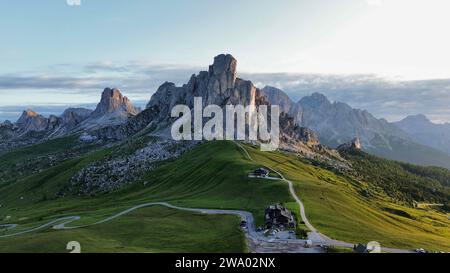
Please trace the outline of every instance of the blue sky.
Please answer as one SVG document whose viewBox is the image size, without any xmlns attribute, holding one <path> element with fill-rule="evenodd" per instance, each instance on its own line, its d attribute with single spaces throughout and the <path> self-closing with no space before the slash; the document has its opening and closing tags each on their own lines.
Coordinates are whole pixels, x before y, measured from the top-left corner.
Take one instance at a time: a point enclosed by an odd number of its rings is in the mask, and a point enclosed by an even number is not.
<svg viewBox="0 0 450 273">
<path fill-rule="evenodd" d="M 269 70 L 271 61 L 280 59 L 285 60 L 289 58 L 284 53 L 314 44 L 324 35 L 338 24 L 344 22 L 346 17 L 356 8 L 364 9 L 366 5 L 362 2 L 354 7 L 347 4 L 355 1 L 341 0 L 339 5 L 331 1 L 307 1 L 239 0 L 221 1 L 199 0 L 131 0 L 81 0 L 81 5 L 77 7 L 67 5 L 65 0 L 41 0 L 37 1 L 21 0 L 1 0 L 0 15 L 4 23 L 0 25 L 0 31 L 7 42 L 0 45 L 1 59 L 9 65 L 1 67 L 2 72 L 18 71 L 41 68 L 45 66 L 63 63 L 75 63 L 144 60 L 165 63 L 182 63 L 194 65 L 203 65 L 220 52 L 229 52 L 240 57 L 241 62 L 247 63 L 248 67 Z M 260 58 L 267 58 L 267 63 L 262 62 Z M 323 2 L 319 6 L 314 2 Z"/>
<path fill-rule="evenodd" d="M 409 114 L 421 112 L 430 116 L 436 121 L 450 121 L 450 114 L 440 107 L 442 91 L 448 91 L 447 82 L 440 82 L 440 87 L 408 84 L 405 91 L 395 93 L 397 81 L 450 78 L 448 67 L 450 42 L 447 30 L 450 20 L 447 12 L 450 7 L 447 0 L 234 0 L 222 1 L 200 0 L 81 0 L 81 6 L 68 6 L 65 0 L 0 0 L 0 94 L 0 119 L 14 118 L 22 107 L 56 107 L 55 112 L 68 105 L 95 105 L 101 91 L 106 86 L 120 87 L 133 101 L 143 104 L 163 81 L 168 80 L 181 84 L 200 69 L 206 69 L 216 54 L 231 53 L 239 60 L 239 73 L 249 77 L 253 76 L 258 85 L 273 84 L 286 90 L 295 99 L 308 93 L 309 89 L 327 94 L 334 100 L 344 100 L 353 106 L 366 108 L 378 116 L 393 120 Z M 367 89 L 368 83 L 357 91 L 362 94 L 376 91 L 378 105 L 353 99 L 356 91 L 346 92 L 348 88 L 333 90 L 333 82 L 339 74 L 350 86 L 355 74 L 366 75 L 380 83 L 375 89 Z M 414 93 L 433 96 L 424 102 L 411 101 Z M 326 82 L 323 86 L 311 79 L 311 75 Z M 403 107 L 392 107 L 395 102 L 404 103 Z M 398 96 L 405 93 L 404 101 Z"/>
</svg>

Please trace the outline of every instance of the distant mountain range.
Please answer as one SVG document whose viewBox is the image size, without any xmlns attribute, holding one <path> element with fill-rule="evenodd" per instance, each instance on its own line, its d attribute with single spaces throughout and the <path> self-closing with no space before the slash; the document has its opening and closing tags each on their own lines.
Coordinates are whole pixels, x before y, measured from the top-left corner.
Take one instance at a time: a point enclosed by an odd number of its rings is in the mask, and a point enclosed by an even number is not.
<svg viewBox="0 0 450 273">
<path fill-rule="evenodd" d="M 413 116 L 409 116 L 401 121 L 394 123 L 401 129 L 409 134 L 416 142 L 421 144 L 430 146 L 443 151 L 450 154 L 450 123 L 442 124 L 436 124 L 430 121 L 426 116 L 420 114 Z"/>
<path fill-rule="evenodd" d="M 444 149 L 441 143 L 450 143 L 450 137 L 443 133 L 448 126 L 444 125 L 440 126 L 427 123 L 429 128 L 416 126 L 416 130 L 410 130 L 401 125 L 407 123 L 390 123 L 384 119 L 377 119 L 367 111 L 353 108 L 342 102 L 330 102 L 327 97 L 319 93 L 315 93 L 302 99 L 296 103 L 289 99 L 282 90 L 272 87 L 267 87 L 263 89 L 271 104 L 278 104 L 293 117 L 299 126 L 310 128 L 317 133 L 320 142 L 330 147 L 335 148 L 342 144 L 347 143 L 356 137 L 360 140 L 363 149 L 369 153 L 390 159 L 422 165 L 431 165 L 450 168 L 450 154 L 448 149 Z M 424 129 L 428 133 L 423 133 Z"/>
<path fill-rule="evenodd" d="M 106 127 L 125 123 L 132 117 L 138 114 L 139 110 L 134 107 L 127 97 L 123 97 L 118 89 L 113 89 L 107 88 L 102 93 L 101 100 L 94 111 L 89 109 L 79 108 L 70 108 L 66 110 L 59 116 L 51 115 L 47 118 L 37 113 L 30 109 L 25 110 L 15 124 L 9 121 L 0 124 L 0 136 L 3 140 L 0 144 L 0 152 L 13 148 L 32 144 L 46 140 L 91 130 L 97 130 Z"/>
<path fill-rule="evenodd" d="M 382 119 L 378 119 L 365 110 L 354 109 L 345 103 L 331 102 L 323 94 L 315 93 L 295 103 L 282 90 L 268 86 L 262 89 L 256 88 L 251 81 L 241 79 L 237 77 L 237 60 L 230 55 L 218 55 L 207 71 L 203 71 L 196 75 L 192 75 L 188 83 L 179 87 L 172 83 L 166 82 L 160 86 L 143 111 L 134 107 L 130 100 L 117 89 L 106 88 L 102 93 L 101 100 L 94 111 L 82 108 L 68 109 L 60 116 L 44 117 L 30 110 L 25 111 L 16 123 L 8 122 L 0 123 L 0 136 L 3 140 L 0 146 L 0 151 L 70 134 L 83 134 L 88 140 L 101 139 L 121 140 L 143 131 L 155 131 L 167 135 L 169 126 L 173 121 L 169 114 L 172 107 L 178 104 L 185 104 L 192 108 L 194 97 L 203 97 L 203 105 L 214 104 L 223 106 L 227 104 L 257 105 L 278 104 L 284 113 L 281 117 L 282 140 L 285 147 L 293 148 L 309 156 L 325 155 L 331 159 L 340 155 L 325 147 L 336 148 L 345 143 L 354 142 L 356 137 L 361 148 L 373 154 L 391 159 L 423 165 L 432 165 L 450 168 L 450 125 L 435 125 L 423 116 L 409 117 L 402 121 L 394 124 Z"/>
</svg>

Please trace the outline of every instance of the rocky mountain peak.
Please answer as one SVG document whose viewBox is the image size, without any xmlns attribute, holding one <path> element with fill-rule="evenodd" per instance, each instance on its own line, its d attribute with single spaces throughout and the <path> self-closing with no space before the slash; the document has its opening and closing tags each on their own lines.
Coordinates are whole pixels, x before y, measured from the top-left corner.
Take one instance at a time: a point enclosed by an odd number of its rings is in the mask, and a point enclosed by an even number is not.
<svg viewBox="0 0 450 273">
<path fill-rule="evenodd" d="M 176 120 L 170 116 L 173 107 L 180 104 L 185 105 L 192 109 L 194 105 L 194 98 L 202 97 L 203 107 L 214 104 L 219 106 L 234 105 L 246 106 L 251 105 L 259 106 L 273 104 L 285 104 L 287 110 L 291 106 L 296 106 L 284 92 L 272 87 L 265 88 L 265 92 L 257 88 L 251 81 L 242 79 L 237 77 L 237 61 L 233 56 L 224 54 L 216 56 L 208 71 L 201 71 L 197 74 L 192 75 L 187 83 L 178 87 L 174 83 L 166 82 L 160 86 L 152 96 L 145 110 L 135 117 L 130 119 L 127 123 L 118 126 L 101 128 L 95 132 L 95 137 L 120 140 L 150 128 L 157 135 L 170 137 L 170 125 Z M 320 144 L 318 137 L 314 131 L 300 126 L 296 122 L 297 118 L 286 111 L 281 112 L 280 121 L 280 149 L 294 151 L 308 158 L 312 158 L 316 160 L 333 161 L 340 158 L 337 152 Z M 269 112 L 268 121 L 272 118 Z M 269 102 L 272 97 L 272 103 Z"/>
<path fill-rule="evenodd" d="M 395 125 L 409 134 L 414 138 L 418 135 L 422 135 L 426 134 L 427 131 L 433 131 L 438 126 L 430 121 L 425 115 L 421 114 L 417 115 L 411 116 L 409 116 L 398 122 L 394 123 Z"/>
<path fill-rule="evenodd" d="M 131 102 L 127 97 L 123 96 L 119 89 L 115 88 L 105 88 L 101 96 L 101 100 L 92 114 L 80 124 L 80 129 L 94 130 L 110 126 L 119 125 L 127 122 L 129 118 L 136 116 L 140 112 L 139 109 L 135 108 Z"/>
<path fill-rule="evenodd" d="M 296 123 L 294 118 L 283 112 L 280 117 L 280 132 L 282 132 L 282 137 L 286 142 L 290 139 L 301 141 L 309 146 L 316 146 L 321 144 L 315 132 L 307 128 L 298 126 Z"/>
<path fill-rule="evenodd" d="M 17 122 L 20 123 L 22 121 L 24 121 L 30 118 L 36 117 L 40 115 L 39 114 L 35 112 L 30 108 L 29 108 L 25 110 L 24 110 L 21 116 Z"/>
<path fill-rule="evenodd" d="M 303 106 L 318 107 L 323 106 L 327 106 L 331 105 L 331 103 L 327 97 L 323 94 L 315 92 L 310 96 L 309 96 L 302 98 L 299 102 L 299 104 Z"/>
<path fill-rule="evenodd" d="M 23 112 L 21 116 L 17 121 L 16 123 L 22 130 L 27 131 L 40 131 L 45 130 L 47 126 L 48 120 L 44 117 L 35 112 L 31 109 L 28 109 Z"/>
<path fill-rule="evenodd" d="M 272 105 L 277 105 L 280 107 L 280 111 L 286 113 L 290 113 L 290 110 L 293 108 L 294 104 L 287 94 L 283 91 L 277 88 L 271 86 L 267 86 L 262 89 L 261 88 L 261 93 L 267 97 L 268 102 Z"/>
<path fill-rule="evenodd" d="M 27 108 L 29 109 L 24 110 L 22 114 L 18 120 L 17 119 L 17 124 L 21 124 L 25 123 L 30 119 L 35 118 L 40 116 L 40 115 L 32 110 L 33 109 Z"/>
<path fill-rule="evenodd" d="M 260 90 L 255 87 L 251 82 L 237 78 L 237 61 L 233 56 L 222 54 L 215 57 L 213 64 L 209 66 L 209 71 L 202 71 L 195 75 L 192 75 L 188 83 L 180 87 L 170 82 L 166 82 L 160 86 L 147 105 L 147 109 L 155 109 L 158 113 L 158 120 L 161 121 L 170 119 L 170 112 L 173 107 L 178 104 L 182 104 L 187 105 L 192 108 L 195 97 L 203 97 L 203 106 L 215 104 L 221 106 L 228 104 L 238 105 L 236 104 L 248 105 L 256 102 L 260 97 Z"/>
<path fill-rule="evenodd" d="M 10 126 L 14 124 L 9 120 L 5 120 L 4 122 L 0 123 L 0 126 Z"/>
<path fill-rule="evenodd" d="M 80 108 L 67 108 L 61 116 L 64 125 L 68 127 L 68 128 L 72 128 L 76 126 L 85 120 L 91 115 L 93 111 L 88 109 Z"/>
<path fill-rule="evenodd" d="M 101 116 L 109 113 L 120 112 L 125 112 L 133 116 L 138 114 L 139 111 L 133 106 L 131 102 L 128 98 L 123 96 L 119 89 L 113 88 L 114 89 L 109 88 L 105 88 L 102 94 L 100 102 L 95 110 L 92 114 L 92 116 Z"/>
<path fill-rule="evenodd" d="M 413 116 L 409 116 L 399 122 L 393 123 L 398 127 L 409 134 L 415 141 L 421 144 L 426 145 L 447 153 L 450 154 L 450 124 L 436 124 L 434 123 L 424 115 L 420 114 Z"/>
<path fill-rule="evenodd" d="M 83 108 L 69 108 L 65 110 L 61 116 L 61 117 L 66 118 L 64 117 L 78 116 L 82 116 L 86 117 L 90 115 L 93 111 L 89 109 Z"/>
<path fill-rule="evenodd" d="M 428 124 L 432 122 L 426 117 L 426 116 L 422 114 L 418 114 L 418 115 L 409 116 L 402 120 L 401 122 L 407 123 L 424 124 Z"/>
<path fill-rule="evenodd" d="M 235 77 L 237 72 L 237 61 L 232 55 L 228 54 L 222 54 L 217 56 L 216 56 L 213 63 L 210 67 L 209 71 L 211 75 L 219 76 L 223 74 L 227 74 L 231 75 Z"/>
</svg>

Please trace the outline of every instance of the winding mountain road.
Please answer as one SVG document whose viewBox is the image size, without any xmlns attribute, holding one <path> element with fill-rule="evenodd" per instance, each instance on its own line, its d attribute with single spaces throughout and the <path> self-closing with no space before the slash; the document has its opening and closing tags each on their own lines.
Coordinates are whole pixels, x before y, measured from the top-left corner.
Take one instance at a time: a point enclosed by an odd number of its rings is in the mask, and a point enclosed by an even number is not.
<svg viewBox="0 0 450 273">
<path fill-rule="evenodd" d="M 350 243 L 342 241 L 332 239 L 321 233 L 312 225 L 306 215 L 305 207 L 303 203 L 296 193 L 293 182 L 287 179 L 278 171 L 268 166 L 263 166 L 280 176 L 280 180 L 288 183 L 291 196 L 295 199 L 300 208 L 300 215 L 302 220 L 311 232 L 308 235 L 308 240 L 312 241 L 315 245 L 322 245 L 342 247 L 349 248 L 353 248 L 355 244 Z M 412 250 L 399 249 L 389 248 L 382 247 L 381 250 L 386 252 L 393 253 L 413 253 Z M 249 160 L 259 165 L 259 163 L 254 160 L 245 148 L 244 146 L 237 142 L 234 142 L 244 153 Z"/>
<path fill-rule="evenodd" d="M 26 234 L 38 231 L 52 226 L 62 221 L 66 221 L 68 222 L 75 221 L 80 219 L 80 217 L 62 217 L 64 218 L 59 218 L 55 220 L 53 220 L 45 224 L 32 228 L 22 231 L 15 233 L 8 234 L 4 235 L 0 235 L 0 238 L 5 238 L 17 236 Z M 13 229 L 17 227 L 19 225 L 14 224 L 10 224 L 8 225 L 2 225 L 3 227 L 7 227 L 7 229 Z"/>
<path fill-rule="evenodd" d="M 45 229 L 51 227 L 56 230 L 71 230 L 95 226 L 101 224 L 108 222 L 142 208 L 156 206 L 160 206 L 182 211 L 212 215 L 232 215 L 239 216 L 241 220 L 247 222 L 247 227 L 244 231 L 248 242 L 249 247 L 252 252 L 271 252 L 276 250 L 280 250 L 284 252 L 320 252 L 321 248 L 304 248 L 305 242 L 304 240 L 291 239 L 282 240 L 269 238 L 256 231 L 255 222 L 252 213 L 244 211 L 234 210 L 204 209 L 187 208 L 175 206 L 165 202 L 152 202 L 135 206 L 129 209 L 125 210 L 105 219 L 92 224 L 76 226 L 67 226 L 70 224 L 81 219 L 81 216 L 73 216 L 56 219 L 46 224 L 33 228 L 15 233 L 0 236 L 0 239 L 22 235 Z M 7 225 L 14 228 L 18 225 Z"/>
<path fill-rule="evenodd" d="M 312 241 L 317 244 L 323 244 L 327 242 L 326 238 L 322 234 L 318 233 L 316 229 L 309 221 L 306 215 L 305 207 L 303 203 L 296 193 L 295 191 L 293 182 L 287 179 L 278 171 L 268 166 L 263 166 L 266 168 L 277 174 L 282 179 L 277 179 L 284 181 L 288 183 L 291 196 L 295 199 L 300 208 L 300 215 L 302 220 L 311 232 L 308 236 L 308 239 Z M 244 153 L 249 160 L 257 164 L 260 164 L 255 161 L 244 147 L 240 143 L 236 142 L 235 143 Z"/>
</svg>

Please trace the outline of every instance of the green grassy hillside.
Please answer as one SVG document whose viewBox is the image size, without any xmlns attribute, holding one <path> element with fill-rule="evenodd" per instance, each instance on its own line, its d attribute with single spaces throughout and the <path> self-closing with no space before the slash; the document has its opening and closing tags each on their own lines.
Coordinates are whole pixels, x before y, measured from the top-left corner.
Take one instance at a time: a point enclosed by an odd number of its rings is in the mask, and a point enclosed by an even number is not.
<svg viewBox="0 0 450 273">
<path fill-rule="evenodd" d="M 375 191 L 368 195 L 363 194 L 370 184 L 328 171 L 300 160 L 292 155 L 278 152 L 264 153 L 253 147 L 246 146 L 251 155 L 259 163 L 254 163 L 247 159 L 243 151 L 232 142 L 210 142 L 201 145 L 177 159 L 162 163 L 159 167 L 149 172 L 140 180 L 122 190 L 93 198 L 66 194 L 62 198 L 61 193 L 67 180 L 81 168 L 93 161 L 102 159 L 125 147 L 103 150 L 65 161 L 40 173 L 0 187 L 0 224 L 7 215 L 12 217 L 6 222 L 19 224 L 18 231 L 37 226 L 60 217 L 77 215 L 83 218 L 74 225 L 93 223 L 138 204 L 156 201 L 166 201 L 178 206 L 202 208 L 240 209 L 253 212 L 258 224 L 263 224 L 263 212 L 266 206 L 276 203 L 284 203 L 294 210 L 298 209 L 288 191 L 287 183 L 281 182 L 248 178 L 248 173 L 258 167 L 266 165 L 277 169 L 294 182 L 297 193 L 304 200 L 308 217 L 321 232 L 333 238 L 355 243 L 377 240 L 384 246 L 411 249 L 421 247 L 432 250 L 450 250 L 450 222 L 446 215 L 430 208 L 416 209 L 396 204 L 385 194 Z M 48 229 L 24 236 L 0 240 L 0 251 L 60 252 L 62 244 L 69 240 L 83 240 L 86 251 L 139 252 L 163 252 L 180 251 L 184 252 L 213 251 L 224 252 L 245 251 L 244 239 L 238 227 L 239 218 L 231 216 L 201 216 L 185 212 L 177 212 L 162 208 L 147 208 L 105 224 L 72 231 L 56 231 Z M 213 246 L 206 247 L 208 240 Z M 218 224 L 222 228 L 213 228 Z"/>
<path fill-rule="evenodd" d="M 114 152 L 108 150 L 104 150 L 78 158 L 69 160 L 35 175 L 26 178 L 15 183 L 0 187 L 0 199 L 3 203 L 0 209 L 0 219 L 11 216 L 9 222 L 19 224 L 17 231 L 27 229 L 60 217 L 77 215 L 83 218 L 75 225 L 92 223 L 128 208 L 138 204 L 155 201 L 166 201 L 179 206 L 205 208 L 238 209 L 254 212 L 258 224 L 263 224 L 263 210 L 269 205 L 276 203 L 283 203 L 292 201 L 285 183 L 278 181 L 268 181 L 248 178 L 248 173 L 259 166 L 247 160 L 240 149 L 233 142 L 211 142 L 200 146 L 176 160 L 166 162 L 156 169 L 148 173 L 143 179 L 120 191 L 92 198 L 67 195 L 63 197 L 56 198 L 63 188 L 68 179 L 81 168 L 94 160 L 98 160 Z M 18 251 L 22 249 L 21 238 L 14 238 L 4 241 L 0 238 L 0 252 L 2 247 L 8 245 L 10 250 L 16 246 Z M 242 250 L 243 241 L 227 246 L 225 241 L 216 243 L 216 248 L 226 251 Z M 44 232 L 49 239 L 53 233 L 56 239 L 60 231 L 47 230 L 31 235 L 27 235 L 27 239 L 38 238 Z M 237 227 L 238 218 L 230 216 L 234 221 L 223 222 L 230 229 Z M 163 232 L 159 226 L 148 225 L 148 232 Z M 191 230 L 195 235 L 197 223 L 191 225 Z M 166 251 L 167 248 L 158 249 L 154 248 L 147 251 Z M 203 230 L 205 236 L 216 231 Z M 193 247 L 184 251 L 197 251 L 199 248 Z M 92 227 L 94 232 L 103 225 Z M 114 225 L 110 225 L 110 229 L 114 229 Z M 130 227 L 130 235 L 134 232 Z M 119 240 L 122 235 L 117 234 Z M 185 214 L 180 211 L 179 215 Z"/>
<path fill-rule="evenodd" d="M 450 203 L 450 190 L 449 186 L 450 180 L 450 171 L 444 168 L 432 167 L 424 167 L 378 158 L 361 151 L 353 149 L 348 149 L 341 152 L 352 164 L 358 177 L 369 183 L 369 189 L 376 190 L 380 189 L 385 194 L 397 201 L 410 206 L 419 203 L 446 204 Z"/>
<path fill-rule="evenodd" d="M 77 135 L 68 137 L 56 139 L 28 147 L 19 148 L 4 154 L 0 155 L 0 185 L 9 183 L 13 183 L 23 178 L 46 169 L 57 164 L 61 161 L 70 158 L 74 158 L 92 151 L 100 146 L 96 144 L 87 144 L 79 142 Z"/>
<path fill-rule="evenodd" d="M 386 195 L 376 192 L 368 196 L 363 195 L 364 190 L 368 188 L 368 184 L 310 165 L 289 154 L 275 152 L 271 153 L 264 153 L 253 147 L 247 146 L 248 151 L 255 160 L 281 171 L 290 180 L 294 181 L 296 193 L 304 201 L 308 218 L 319 231 L 332 238 L 354 243 L 366 243 L 373 240 L 380 242 L 383 246 L 408 249 L 412 249 L 421 247 L 432 250 L 450 250 L 450 221 L 444 213 L 431 209 L 416 209 L 396 204 Z"/>
<path fill-rule="evenodd" d="M 137 253 L 160 252 L 168 253 L 172 252 L 183 253 L 189 252 L 202 253 L 221 253 L 226 252 L 233 253 L 245 251 L 246 247 L 244 240 L 244 236 L 239 227 L 239 222 L 237 218 L 232 216 L 204 215 L 182 212 L 160 207 L 153 207 L 143 209 L 101 225 L 82 229 L 62 231 L 55 232 L 50 230 L 8 239 L 0 239 L 0 252 L 35 253 L 67 253 L 66 247 L 67 243 L 74 240 L 80 243 L 82 252 L 94 253 L 133 252 Z"/>
</svg>

